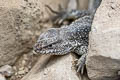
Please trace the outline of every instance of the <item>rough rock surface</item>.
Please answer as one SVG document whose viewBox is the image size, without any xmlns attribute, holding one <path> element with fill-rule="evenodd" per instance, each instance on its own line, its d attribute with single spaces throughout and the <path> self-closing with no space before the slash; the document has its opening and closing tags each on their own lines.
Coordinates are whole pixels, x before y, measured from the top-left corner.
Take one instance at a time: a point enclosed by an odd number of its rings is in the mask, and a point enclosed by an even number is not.
<svg viewBox="0 0 120 80">
<path fill-rule="evenodd" d="M 87 67 L 88 75 L 91 80 L 120 80 L 120 75 L 118 75 L 118 71 L 120 70 L 120 1 L 118 0 L 103 0 L 101 5 L 97 11 L 96 15 L 95 16 L 94 21 L 92 26 L 92 30 L 90 36 L 90 43 L 88 55 L 87 60 Z"/>
<path fill-rule="evenodd" d="M 35 20 L 32 17 L 33 16 L 28 15 L 25 13 L 24 13 L 18 9 L 9 9 L 1 7 L 0 10 L 0 66 L 2 65 L 9 64 L 13 64 L 14 62 L 18 57 L 22 53 L 27 51 L 31 48 L 32 48 L 33 41 L 35 40 L 35 33 L 34 31 L 37 27 L 37 23 L 35 27 L 34 23 L 35 21 L 32 24 L 31 21 Z"/>
<path fill-rule="evenodd" d="M 12 65 L 17 59 L 20 55 L 29 51 L 32 49 L 32 45 L 34 44 L 34 41 L 36 41 L 36 37 L 42 32 L 45 30 L 46 30 L 51 27 L 51 23 L 47 22 L 47 20 L 49 17 L 50 16 L 48 12 L 50 12 L 43 6 L 46 4 L 52 5 L 53 7 L 56 6 L 54 9 L 58 10 L 58 4 L 62 1 L 48 0 L 44 1 L 44 0 L 11 0 L 13 1 L 7 0 L 0 0 L 0 66 L 7 64 L 8 64 Z M 54 5 L 51 4 L 52 1 L 55 1 L 56 4 Z"/>
<path fill-rule="evenodd" d="M 39 59 L 37 63 L 35 65 L 27 75 L 20 80 L 90 80 L 85 76 L 82 77 L 78 74 L 77 74 L 75 66 L 74 67 L 75 63 L 74 61 L 76 58 L 76 56 L 71 54 L 67 55 L 61 56 L 56 56 L 42 55 Z"/>
</svg>

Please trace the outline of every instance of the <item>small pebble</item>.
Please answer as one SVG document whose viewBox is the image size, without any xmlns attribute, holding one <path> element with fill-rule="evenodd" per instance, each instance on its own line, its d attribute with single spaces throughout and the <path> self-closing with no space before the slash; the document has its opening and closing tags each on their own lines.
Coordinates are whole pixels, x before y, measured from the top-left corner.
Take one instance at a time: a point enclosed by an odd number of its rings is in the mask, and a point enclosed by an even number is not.
<svg viewBox="0 0 120 80">
<path fill-rule="evenodd" d="M 26 73 L 29 72 L 28 68 L 25 68 L 25 71 Z"/>
<path fill-rule="evenodd" d="M 23 75 L 21 74 L 25 74 L 25 70 L 20 70 L 22 71 L 18 71 L 18 74 Z"/>
<path fill-rule="evenodd" d="M 5 76 L 8 77 L 12 76 L 14 72 L 13 68 L 9 65 L 5 65 L 1 67 L 0 68 L 0 73 Z"/>
<path fill-rule="evenodd" d="M 1 73 L 0 76 L 0 80 L 6 80 L 6 79 Z"/>
<path fill-rule="evenodd" d="M 24 60 L 28 60 L 28 57 L 25 53 L 23 57 L 24 57 Z"/>
<path fill-rule="evenodd" d="M 20 67 L 22 68 L 19 68 L 19 72 L 20 71 L 24 70 L 24 67 Z"/>
<path fill-rule="evenodd" d="M 22 65 L 25 65 L 26 63 L 26 61 L 24 59 L 22 62 Z"/>
</svg>

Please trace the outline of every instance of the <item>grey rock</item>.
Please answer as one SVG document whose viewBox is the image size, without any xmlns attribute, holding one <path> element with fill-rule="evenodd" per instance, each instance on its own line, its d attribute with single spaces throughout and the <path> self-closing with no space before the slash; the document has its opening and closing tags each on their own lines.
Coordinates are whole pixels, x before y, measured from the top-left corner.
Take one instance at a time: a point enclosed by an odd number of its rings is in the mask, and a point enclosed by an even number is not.
<svg viewBox="0 0 120 80">
<path fill-rule="evenodd" d="M 120 1 L 118 0 L 103 0 L 102 4 L 101 5 L 96 13 L 95 17 L 93 22 L 92 29 L 90 36 L 90 42 L 88 54 L 87 59 L 87 67 L 88 75 L 91 80 L 120 80 L 120 75 L 118 75 L 120 68 Z"/>
</svg>

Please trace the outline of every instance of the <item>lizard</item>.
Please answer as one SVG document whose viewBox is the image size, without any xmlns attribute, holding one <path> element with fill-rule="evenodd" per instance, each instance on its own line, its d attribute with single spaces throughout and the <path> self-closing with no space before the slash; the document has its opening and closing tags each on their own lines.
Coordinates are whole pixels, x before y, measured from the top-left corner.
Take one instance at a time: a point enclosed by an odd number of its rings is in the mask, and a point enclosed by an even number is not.
<svg viewBox="0 0 120 80">
<path fill-rule="evenodd" d="M 76 19 L 76 20 L 72 22 L 72 23 L 68 25 L 64 25 L 60 28 L 52 28 L 45 32 L 40 35 L 38 39 L 33 48 L 33 51 L 38 54 L 42 54 L 55 55 L 63 55 L 67 54 L 71 52 L 77 53 L 78 55 L 82 55 L 81 56 L 78 61 L 76 65 L 78 67 L 77 72 L 82 72 L 83 67 L 84 68 L 86 60 L 87 53 L 88 49 L 89 41 L 89 34 L 91 30 L 91 26 L 94 18 L 94 15 L 102 0 L 90 0 L 93 1 L 92 9 L 91 7 L 86 10 L 71 10 L 70 12 L 66 12 L 63 16 L 63 20 L 71 18 Z"/>
</svg>

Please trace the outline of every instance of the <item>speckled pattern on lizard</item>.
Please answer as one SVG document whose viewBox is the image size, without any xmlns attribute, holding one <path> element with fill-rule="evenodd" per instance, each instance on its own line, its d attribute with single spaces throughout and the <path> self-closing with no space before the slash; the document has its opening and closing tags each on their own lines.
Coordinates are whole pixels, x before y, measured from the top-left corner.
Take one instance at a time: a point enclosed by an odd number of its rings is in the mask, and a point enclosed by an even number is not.
<svg viewBox="0 0 120 80">
<path fill-rule="evenodd" d="M 41 54 L 58 55 L 62 55 L 67 54 L 71 52 L 74 52 L 81 56 L 78 61 L 77 65 L 78 69 L 77 70 L 78 72 L 82 70 L 82 69 L 85 64 L 88 48 L 89 42 L 89 32 L 91 31 L 91 27 L 94 16 L 94 15 L 102 0 L 94 0 L 93 7 L 92 9 L 84 10 L 83 11 L 77 10 L 73 10 L 69 12 L 67 12 L 67 14 L 62 15 L 65 16 L 64 19 L 71 18 L 69 17 L 77 19 L 69 25 L 64 25 L 60 28 L 54 28 L 50 29 L 47 31 L 41 34 L 34 47 L 34 52 Z"/>
</svg>

